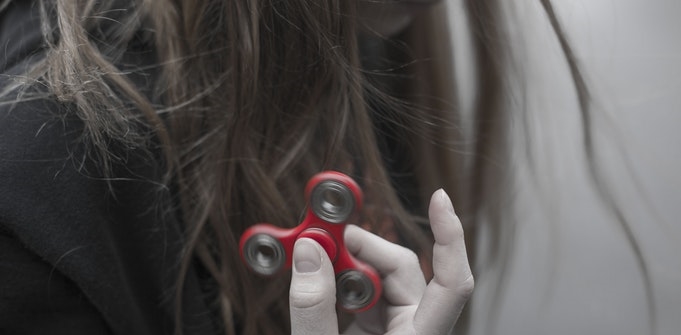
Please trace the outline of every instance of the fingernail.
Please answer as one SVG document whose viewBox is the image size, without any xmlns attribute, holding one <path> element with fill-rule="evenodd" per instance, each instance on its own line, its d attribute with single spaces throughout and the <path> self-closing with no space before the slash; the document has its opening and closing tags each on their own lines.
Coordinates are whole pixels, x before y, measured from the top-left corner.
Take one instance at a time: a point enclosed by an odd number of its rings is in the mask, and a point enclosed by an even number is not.
<svg viewBox="0 0 681 335">
<path fill-rule="evenodd" d="M 293 255 L 294 267 L 296 272 L 301 273 L 310 273 L 318 271 L 321 266 L 321 250 L 316 244 L 309 239 L 305 238 L 301 238 L 295 243 Z"/>
<path fill-rule="evenodd" d="M 445 208 L 453 215 L 456 215 L 453 205 L 450 198 L 444 189 L 441 188 L 440 190 L 442 199 L 445 204 Z"/>
</svg>

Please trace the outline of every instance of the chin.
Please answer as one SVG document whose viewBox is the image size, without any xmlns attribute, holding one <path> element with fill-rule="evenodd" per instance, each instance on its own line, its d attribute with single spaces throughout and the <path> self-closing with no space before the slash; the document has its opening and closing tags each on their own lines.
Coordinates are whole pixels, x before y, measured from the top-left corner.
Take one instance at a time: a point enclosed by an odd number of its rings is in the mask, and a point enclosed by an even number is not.
<svg viewBox="0 0 681 335">
<path fill-rule="evenodd" d="M 358 12 L 360 27 L 361 31 L 388 37 L 397 34 L 406 28 L 411 22 L 413 17 L 425 9 L 434 4 L 441 2 L 441 0 L 387 0 L 382 2 L 369 0 L 360 0 Z"/>
</svg>

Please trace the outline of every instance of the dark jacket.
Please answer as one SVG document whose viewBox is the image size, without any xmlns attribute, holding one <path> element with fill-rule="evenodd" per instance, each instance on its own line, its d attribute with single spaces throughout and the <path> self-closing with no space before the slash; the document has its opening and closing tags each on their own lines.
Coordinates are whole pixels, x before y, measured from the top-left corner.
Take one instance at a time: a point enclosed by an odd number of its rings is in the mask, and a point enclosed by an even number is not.
<svg viewBox="0 0 681 335">
<path fill-rule="evenodd" d="M 0 109 L 0 334 L 172 334 L 174 330 L 176 283 L 182 240 L 181 227 L 175 214 L 156 209 L 166 208 L 171 194 L 158 184 L 160 172 L 152 158 L 134 150 L 117 152 L 125 159 L 113 165 L 113 180 L 106 180 L 95 162 L 88 155 L 82 141 L 83 123 L 69 112 L 69 107 L 50 98 L 12 103 L 16 93 L 1 98 Z M 41 56 L 42 41 L 36 5 L 31 1 L 14 1 L 0 16 L 0 87 L 4 87 L 34 59 Z M 189 272 L 183 298 L 185 334 L 214 334 L 217 328 L 195 268 Z M 144 52 L 133 55 L 144 62 Z"/>
</svg>

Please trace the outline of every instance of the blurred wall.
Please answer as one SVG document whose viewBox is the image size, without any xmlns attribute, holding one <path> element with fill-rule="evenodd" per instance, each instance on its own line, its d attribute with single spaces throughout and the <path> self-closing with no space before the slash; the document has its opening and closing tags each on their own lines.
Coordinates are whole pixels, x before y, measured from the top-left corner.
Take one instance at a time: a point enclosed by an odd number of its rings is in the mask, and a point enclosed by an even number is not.
<svg viewBox="0 0 681 335">
<path fill-rule="evenodd" d="M 518 222 L 516 249 L 508 263 L 511 269 L 505 282 L 505 293 L 500 300 L 489 300 L 495 281 L 489 276 L 477 280 L 473 333 L 485 335 L 495 329 L 498 334 L 604 334 L 637 335 L 649 333 L 649 313 L 641 268 L 623 227 L 613 218 L 592 189 L 584 164 L 580 121 L 572 84 L 566 70 L 564 60 L 537 0 L 507 2 L 515 21 L 512 42 L 518 45 L 519 74 L 524 72 L 527 95 L 519 94 L 509 101 L 513 108 L 527 108 L 531 116 L 525 135 L 530 136 L 537 164 L 533 169 L 518 162 Z M 658 334 L 681 334 L 681 130 L 681 16 L 681 0 L 554 0 L 554 5 L 571 41 L 594 98 L 597 157 L 619 203 L 628 218 L 652 283 Z M 450 1 L 450 9 L 456 36 L 466 24 L 460 14 L 460 1 Z M 472 74 L 465 70 L 467 54 L 459 48 L 457 63 L 464 69 L 457 75 L 468 79 Z M 496 317 L 488 313 L 490 301 L 499 307 L 500 314 Z M 524 157 L 521 149 L 517 157 Z"/>
</svg>

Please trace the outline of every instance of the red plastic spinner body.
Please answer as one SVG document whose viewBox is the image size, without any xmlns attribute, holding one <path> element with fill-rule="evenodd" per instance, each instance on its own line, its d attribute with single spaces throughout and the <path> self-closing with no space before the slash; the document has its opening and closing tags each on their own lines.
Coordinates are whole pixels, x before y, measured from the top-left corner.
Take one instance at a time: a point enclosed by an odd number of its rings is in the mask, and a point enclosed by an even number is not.
<svg viewBox="0 0 681 335">
<path fill-rule="evenodd" d="M 364 277 L 365 287 L 370 286 L 371 296 L 358 305 L 344 305 L 340 302 L 345 299 L 341 294 L 353 296 L 364 293 L 356 292 L 357 284 L 349 289 L 337 287 L 339 293 L 339 306 L 351 312 L 359 312 L 369 309 L 376 303 L 382 292 L 380 277 L 375 269 L 353 257 L 346 248 L 343 236 L 348 219 L 357 215 L 362 205 L 362 191 L 355 181 L 347 175 L 333 171 L 326 171 L 313 176 L 306 186 L 305 195 L 308 205 L 306 217 L 299 225 L 291 229 L 284 229 L 268 223 L 257 224 L 245 231 L 240 240 L 240 253 L 243 261 L 255 272 L 265 275 L 273 275 L 291 268 L 292 262 L 293 247 L 297 239 L 304 237 L 313 239 L 323 247 L 333 264 L 337 278 L 348 271 L 353 271 Z M 267 252 L 264 256 L 257 249 L 262 244 L 277 250 Z M 329 189 L 332 197 L 326 199 L 324 195 L 325 188 Z M 263 271 L 263 266 L 269 266 L 271 262 L 276 265 Z M 338 218 L 332 215 L 338 212 L 343 212 Z M 276 246 L 277 241 L 280 245 Z"/>
</svg>

